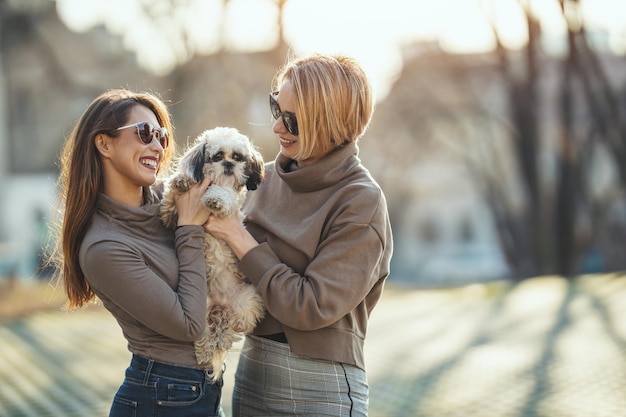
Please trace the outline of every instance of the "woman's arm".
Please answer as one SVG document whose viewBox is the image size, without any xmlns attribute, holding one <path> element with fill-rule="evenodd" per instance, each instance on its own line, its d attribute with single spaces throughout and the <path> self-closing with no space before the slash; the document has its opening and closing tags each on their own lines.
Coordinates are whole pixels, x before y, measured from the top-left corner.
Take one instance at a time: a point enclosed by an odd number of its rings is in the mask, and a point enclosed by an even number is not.
<svg viewBox="0 0 626 417">
<path fill-rule="evenodd" d="M 259 244 L 238 220 L 236 215 L 223 218 L 211 216 L 205 227 L 206 231 L 227 242 L 240 260 L 239 268 L 256 286 L 270 314 L 286 325 L 301 330 L 312 330 L 328 326 L 344 316 L 362 302 L 381 277 L 381 258 L 385 249 L 385 243 L 377 231 L 371 225 L 338 219 L 333 231 L 321 242 L 316 255 L 310 262 L 305 271 L 301 274 L 285 263 L 268 243 Z"/>
<path fill-rule="evenodd" d="M 187 226 L 176 231 L 175 245 L 178 262 L 178 284 L 174 288 L 147 264 L 143 254 L 121 240 L 101 240 L 81 250 L 81 266 L 95 292 L 106 303 L 112 304 L 123 312 L 121 316 L 112 311 L 117 318 L 124 320 L 124 314 L 156 332 L 175 340 L 192 341 L 197 339 L 204 333 L 206 313 L 206 295 L 207 291 L 203 248 L 204 242 L 204 232 L 200 226 Z"/>
<path fill-rule="evenodd" d="M 376 231 L 368 225 L 350 224 L 342 227 L 322 242 L 315 257 L 311 261 L 303 272 L 299 273 L 283 262 L 270 245 L 264 243 L 253 249 L 241 260 L 239 266 L 245 276 L 254 283 L 270 314 L 282 323 L 292 328 L 305 331 L 318 329 L 332 325 L 362 303 L 375 285 L 383 277 L 381 261 L 384 245 Z"/>
</svg>

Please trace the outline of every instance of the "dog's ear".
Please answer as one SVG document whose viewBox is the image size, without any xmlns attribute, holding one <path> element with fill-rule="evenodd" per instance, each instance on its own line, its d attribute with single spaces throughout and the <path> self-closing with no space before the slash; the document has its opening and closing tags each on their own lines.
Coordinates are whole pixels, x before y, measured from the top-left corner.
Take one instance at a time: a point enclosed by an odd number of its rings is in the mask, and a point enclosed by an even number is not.
<svg viewBox="0 0 626 417">
<path fill-rule="evenodd" d="M 255 151 L 251 156 L 251 158 L 246 165 L 246 174 L 248 178 L 246 184 L 247 190 L 256 190 L 258 186 L 264 178 L 264 163 L 262 158 L 260 154 Z"/>
<path fill-rule="evenodd" d="M 193 168 L 193 178 L 195 182 L 201 182 L 203 179 L 203 169 L 205 162 L 206 143 L 203 143 L 199 151 L 194 154 L 191 159 L 190 164 Z"/>
</svg>

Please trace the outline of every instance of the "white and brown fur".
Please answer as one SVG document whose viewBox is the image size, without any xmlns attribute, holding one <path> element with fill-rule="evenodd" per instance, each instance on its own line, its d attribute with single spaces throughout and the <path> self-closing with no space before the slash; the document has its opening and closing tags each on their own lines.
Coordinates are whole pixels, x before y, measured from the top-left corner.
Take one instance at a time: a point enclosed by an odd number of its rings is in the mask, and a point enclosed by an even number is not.
<svg viewBox="0 0 626 417">
<path fill-rule="evenodd" d="M 241 209 L 247 190 L 255 190 L 265 176 L 262 156 L 254 147 L 248 137 L 230 127 L 217 127 L 200 134 L 188 150 L 177 160 L 176 173 L 167 183 L 160 216 L 165 227 L 174 228 L 178 223 L 174 195 L 185 191 L 206 177 L 211 178 L 211 183 L 203 197 L 204 203 L 215 216 L 227 216 L 237 211 L 242 222 L 244 217 Z M 219 379 L 226 356 L 233 343 L 239 340 L 242 334 L 249 333 L 264 315 L 264 308 L 260 296 L 238 269 L 236 256 L 224 241 L 206 232 L 204 242 L 208 291 L 207 329 L 204 336 L 195 343 L 196 359 L 200 365 L 211 367 L 214 380 Z"/>
</svg>

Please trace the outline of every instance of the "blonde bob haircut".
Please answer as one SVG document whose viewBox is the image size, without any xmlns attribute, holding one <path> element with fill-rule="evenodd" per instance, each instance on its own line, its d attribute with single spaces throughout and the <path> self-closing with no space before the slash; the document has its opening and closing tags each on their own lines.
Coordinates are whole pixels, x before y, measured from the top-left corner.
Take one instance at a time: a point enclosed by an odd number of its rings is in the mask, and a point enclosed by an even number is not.
<svg viewBox="0 0 626 417">
<path fill-rule="evenodd" d="M 291 81 L 295 94 L 295 112 L 299 129 L 300 150 L 295 157 L 296 160 L 305 160 L 315 155 L 325 155 L 335 148 L 355 142 L 363 135 L 369 124 L 374 109 L 372 89 L 366 74 L 356 60 L 346 56 L 314 54 L 303 58 L 292 58 L 279 70 L 274 79 L 273 91 L 278 91 L 285 80 Z"/>
</svg>

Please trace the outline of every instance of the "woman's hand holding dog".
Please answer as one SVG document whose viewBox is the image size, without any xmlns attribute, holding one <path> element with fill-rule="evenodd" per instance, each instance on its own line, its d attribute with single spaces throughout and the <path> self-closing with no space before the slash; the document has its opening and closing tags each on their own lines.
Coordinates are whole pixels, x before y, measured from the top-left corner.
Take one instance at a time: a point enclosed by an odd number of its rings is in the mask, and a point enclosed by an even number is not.
<svg viewBox="0 0 626 417">
<path fill-rule="evenodd" d="M 177 211 L 178 213 L 178 226 L 189 225 L 203 225 L 207 220 L 210 213 L 208 209 L 202 202 L 202 198 L 211 183 L 210 178 L 205 178 L 203 181 L 193 186 L 187 191 L 174 197 Z"/>
<path fill-rule="evenodd" d="M 250 250 L 258 245 L 258 243 L 241 223 L 238 213 L 234 213 L 224 217 L 210 215 L 204 226 L 205 231 L 217 238 L 224 240 L 229 246 L 239 260 Z"/>
</svg>

